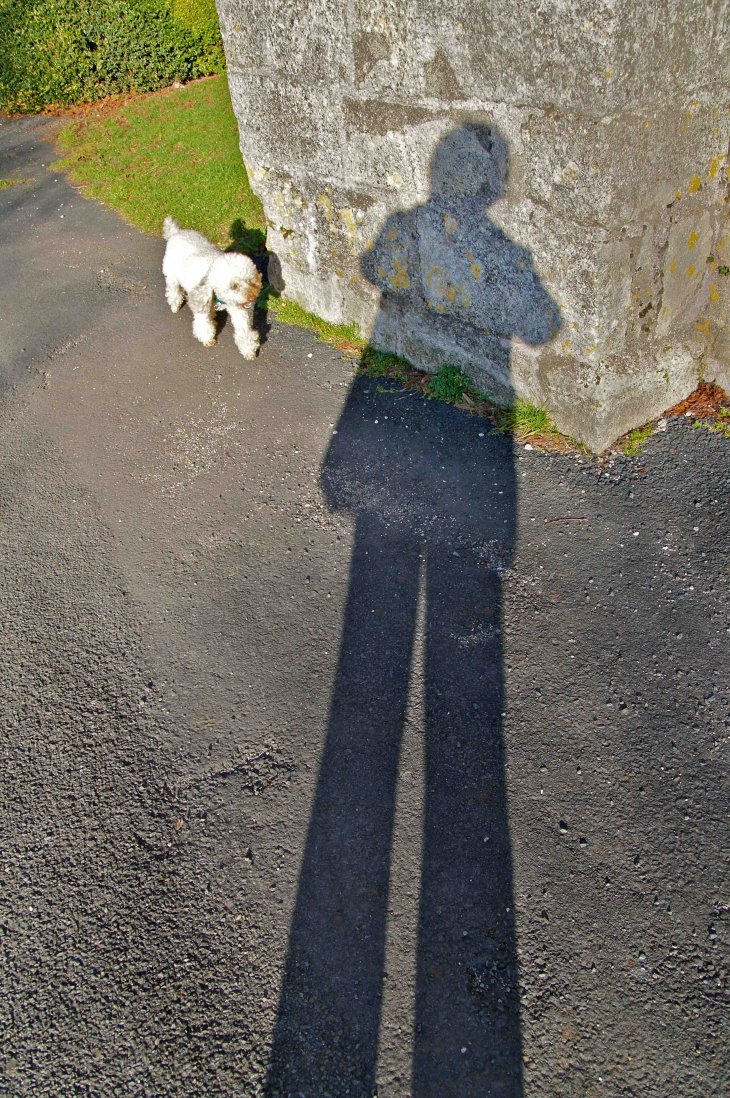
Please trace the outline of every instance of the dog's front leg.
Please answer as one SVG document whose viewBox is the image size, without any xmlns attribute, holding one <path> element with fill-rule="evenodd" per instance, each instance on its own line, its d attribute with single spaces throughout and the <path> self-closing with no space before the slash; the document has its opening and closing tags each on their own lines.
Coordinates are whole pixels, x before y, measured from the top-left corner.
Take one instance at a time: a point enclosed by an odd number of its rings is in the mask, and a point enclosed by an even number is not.
<svg viewBox="0 0 730 1098">
<path fill-rule="evenodd" d="M 259 334 L 253 327 L 253 304 L 248 308 L 226 306 L 233 326 L 235 343 L 243 357 L 250 360 L 255 358 L 259 345 Z"/>
<path fill-rule="evenodd" d="M 213 346 L 216 341 L 216 329 L 213 291 L 206 286 L 197 286 L 188 294 L 188 303 L 193 313 L 193 336 L 205 346 Z"/>
<path fill-rule="evenodd" d="M 173 313 L 177 313 L 181 307 L 185 299 L 185 294 L 182 286 L 174 279 L 166 277 L 166 300 Z"/>
</svg>

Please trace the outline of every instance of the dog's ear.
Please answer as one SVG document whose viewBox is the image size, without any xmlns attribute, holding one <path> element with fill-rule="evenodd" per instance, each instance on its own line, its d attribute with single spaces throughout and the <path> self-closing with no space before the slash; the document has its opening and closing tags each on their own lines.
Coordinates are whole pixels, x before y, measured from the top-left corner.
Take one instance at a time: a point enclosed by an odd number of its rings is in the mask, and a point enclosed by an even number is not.
<svg viewBox="0 0 730 1098">
<path fill-rule="evenodd" d="M 188 292 L 188 303 L 190 308 L 195 312 L 204 312 L 212 309 L 213 303 L 213 290 L 204 282 L 202 282 Z"/>
</svg>

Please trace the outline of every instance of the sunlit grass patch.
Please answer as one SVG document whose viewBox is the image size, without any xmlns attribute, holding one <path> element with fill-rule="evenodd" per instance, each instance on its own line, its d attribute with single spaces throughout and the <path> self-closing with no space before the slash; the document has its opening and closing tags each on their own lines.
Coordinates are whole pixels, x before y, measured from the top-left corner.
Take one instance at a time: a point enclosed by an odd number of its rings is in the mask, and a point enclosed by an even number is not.
<svg viewBox="0 0 730 1098">
<path fill-rule="evenodd" d="M 283 323 L 290 324 L 313 331 L 319 339 L 348 353 L 359 354 L 366 347 L 357 323 L 343 324 L 333 324 L 305 310 L 297 303 L 264 290 L 262 304 Z"/>
<path fill-rule="evenodd" d="M 100 109 L 70 123 L 61 133 L 58 144 L 65 157 L 53 167 L 64 170 L 83 193 L 104 203 L 142 231 L 160 234 L 163 219 L 169 213 L 185 227 L 197 229 L 222 246 L 236 245 L 240 250 L 261 251 L 265 241 L 265 219 L 260 201 L 252 192 L 238 146 L 238 132 L 225 77 L 212 77 L 186 86 L 128 100 L 109 112 Z"/>
<path fill-rule="evenodd" d="M 12 187 L 18 185 L 26 184 L 32 181 L 25 178 L 15 178 L 13 179 L 0 179 L 0 190 Z"/>
<path fill-rule="evenodd" d="M 504 432 L 510 432 L 521 441 L 526 441 L 535 439 L 551 439 L 560 435 L 544 406 L 537 406 L 519 399 L 515 404 L 509 407 L 499 409 L 497 420 L 497 429 Z"/>
</svg>

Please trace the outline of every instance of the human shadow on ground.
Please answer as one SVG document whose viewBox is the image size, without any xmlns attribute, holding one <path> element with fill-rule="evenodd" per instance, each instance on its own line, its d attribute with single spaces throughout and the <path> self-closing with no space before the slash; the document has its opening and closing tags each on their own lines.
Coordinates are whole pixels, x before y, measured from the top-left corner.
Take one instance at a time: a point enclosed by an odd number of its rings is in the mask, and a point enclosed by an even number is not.
<svg viewBox="0 0 730 1098">
<path fill-rule="evenodd" d="M 503 658 L 500 572 L 508 567 L 515 537 L 516 496 L 512 442 L 461 411 L 360 375 L 352 387 L 321 471 L 329 506 L 355 516 L 351 577 L 328 725 L 293 917 L 266 1089 L 270 1096 L 377 1095 L 377 1065 L 384 982 L 402 979 L 400 969 L 384 972 L 396 788 L 410 683 L 415 672 L 423 674 L 425 779 L 414 1015 L 401 1021 L 413 1029 L 411 1077 L 395 1084 L 415 1098 L 468 1098 L 490 1094 L 518 1098 L 523 1092 L 510 842 L 502 740 Z M 507 369 L 509 335 L 543 343 L 558 326 L 558 310 L 537 280 L 526 252 L 488 221 L 486 211 L 506 180 L 506 145 L 496 132 L 481 125 L 450 133 L 433 159 L 434 196 L 424 205 L 389 219 L 362 268 L 383 291 L 378 331 L 392 335 L 385 345 L 401 352 L 420 321 L 442 334 L 446 307 L 453 305 L 455 326 L 471 323 L 470 340 L 481 339 L 485 358 L 499 350 Z M 425 599 L 423 669 L 412 666 L 419 599 Z M 464 283 L 467 269 L 472 277 L 471 297 L 451 287 Z"/>
</svg>

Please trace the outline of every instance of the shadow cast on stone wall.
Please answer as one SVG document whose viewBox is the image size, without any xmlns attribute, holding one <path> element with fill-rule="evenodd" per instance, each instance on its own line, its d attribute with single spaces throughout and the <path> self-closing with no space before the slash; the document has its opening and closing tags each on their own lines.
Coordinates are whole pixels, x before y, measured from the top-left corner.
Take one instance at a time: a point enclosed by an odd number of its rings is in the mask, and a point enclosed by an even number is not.
<svg viewBox="0 0 730 1098">
<path fill-rule="evenodd" d="M 513 394 L 510 372 L 511 343 L 515 337 L 530 347 L 539 347 L 554 337 L 560 327 L 560 310 L 535 273 L 529 251 L 512 240 L 488 217 L 489 207 L 505 196 L 509 167 L 508 145 L 497 129 L 477 122 L 454 130 L 438 144 L 431 162 L 431 196 L 424 204 L 389 217 L 372 248 L 362 257 L 361 268 L 365 277 L 382 291 L 381 302 L 372 337 L 373 343 L 436 371 L 444 362 L 463 366 L 480 388 L 501 401 L 510 401 Z"/>
<path fill-rule="evenodd" d="M 389 1092 L 428 1098 L 522 1095 L 522 1068 L 510 842 L 502 744 L 503 658 L 500 574 L 509 564 L 515 536 L 516 496 L 512 442 L 455 409 L 364 377 L 356 378 L 321 471 L 329 506 L 355 516 L 351 577 L 329 719 L 293 918 L 266 1090 L 271 1095 L 319 1098 L 323 1095 L 369 1098 L 378 1093 L 378 1065 L 383 1059 L 383 995 L 405 974 L 396 957 L 386 968 L 389 912 L 404 899 L 393 896 L 393 834 L 404 737 L 415 720 L 423 757 L 422 828 L 410 868 L 421 875 L 416 898 L 415 993 L 399 1023 L 406 1035 L 408 1073 Z M 403 354 L 423 323 L 438 326 L 446 306 L 459 315 L 484 354 L 498 355 L 508 373 L 510 333 L 537 344 L 549 338 L 558 324 L 557 310 L 534 275 L 528 254 L 488 221 L 484 212 L 506 183 L 506 147 L 497 133 L 479 127 L 461 129 L 441 142 L 433 161 L 433 196 L 427 204 L 389 219 L 362 269 L 384 292 L 375 338 Z M 422 693 L 422 709 L 413 717 L 414 683 Z"/>
</svg>

